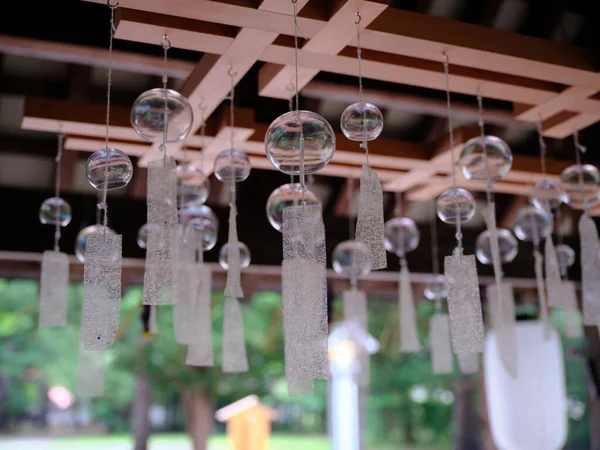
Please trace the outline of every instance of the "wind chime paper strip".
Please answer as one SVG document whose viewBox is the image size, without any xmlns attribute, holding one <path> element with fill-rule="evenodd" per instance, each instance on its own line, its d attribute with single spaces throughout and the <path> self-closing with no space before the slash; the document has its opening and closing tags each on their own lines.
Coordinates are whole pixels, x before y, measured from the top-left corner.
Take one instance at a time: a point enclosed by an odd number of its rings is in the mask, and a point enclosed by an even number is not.
<svg viewBox="0 0 600 450">
<path fill-rule="evenodd" d="M 364 333 L 368 333 L 367 308 L 367 300 L 365 292 L 359 290 L 354 289 L 344 291 L 343 296 L 344 314 L 344 318 L 346 321 L 354 323 L 361 327 L 361 328 Z M 360 385 L 365 386 L 369 384 L 370 366 L 370 360 L 368 352 L 361 352 L 359 355 L 360 367 L 360 371 L 358 379 Z"/>
<path fill-rule="evenodd" d="M 325 232 L 320 205 L 299 205 L 286 208 L 283 213 L 283 248 L 282 279 L 285 364 L 290 396 L 312 394 L 313 379 L 327 379 L 329 370 L 328 365 L 327 340 L 328 335 Z"/>
<path fill-rule="evenodd" d="M 122 249 L 122 235 L 110 236 L 90 236 L 87 241 L 84 268 L 84 291 L 82 311 L 81 333 L 84 346 L 86 350 L 98 350 L 110 348 L 114 342 L 119 324 L 121 295 Z"/>
<path fill-rule="evenodd" d="M 503 276 L 501 264 L 497 230 L 495 208 L 495 203 L 491 203 L 482 210 L 482 215 L 487 226 L 487 228 L 490 234 L 490 245 L 494 272 L 497 283 L 500 281 Z"/>
<path fill-rule="evenodd" d="M 383 193 L 381 183 L 376 173 L 367 165 L 363 165 L 362 169 L 359 199 L 359 208 L 356 229 L 356 240 L 361 241 L 367 245 L 371 251 L 373 261 L 372 270 L 377 270 L 387 268 L 387 260 L 386 251 L 384 245 L 384 225 L 383 202 Z"/>
<path fill-rule="evenodd" d="M 481 353 L 484 348 L 484 329 L 478 280 L 474 255 L 461 255 L 456 248 L 453 255 L 445 257 L 444 263 L 445 269 L 445 278 L 448 289 L 448 305 L 453 349 L 454 353 Z"/>
<path fill-rule="evenodd" d="M 44 251 L 42 258 L 41 271 L 40 294 L 39 327 L 59 327 L 67 325 L 68 295 L 69 273 L 69 260 L 67 254 L 55 251 Z"/>
<path fill-rule="evenodd" d="M 584 336 L 583 327 L 581 317 L 577 303 L 576 288 L 574 283 L 569 281 L 562 281 L 562 291 L 564 295 L 563 306 L 564 307 L 565 335 L 569 338 L 580 338 Z"/>
<path fill-rule="evenodd" d="M 544 340 L 550 339 L 550 326 L 548 312 L 543 274 L 543 257 L 538 250 L 534 251 L 536 283 L 537 287 L 540 311 L 540 319 L 543 325 Z"/>
<path fill-rule="evenodd" d="M 487 287 L 487 297 L 490 308 L 492 327 L 496 336 L 496 343 L 498 347 L 498 352 L 505 368 L 511 377 L 516 378 L 518 371 L 518 363 L 515 306 L 513 288 L 511 284 L 502 282 L 499 286 L 501 292 L 498 292 L 498 285 L 491 285 Z"/>
<path fill-rule="evenodd" d="M 201 264 L 196 265 L 198 284 L 194 291 L 197 295 L 195 299 L 195 307 L 193 312 L 194 322 L 192 325 L 192 339 L 189 346 L 186 361 L 186 365 L 197 366 L 214 366 L 214 362 L 212 340 L 212 325 L 211 304 L 212 282 L 212 273 L 208 265 Z"/>
<path fill-rule="evenodd" d="M 231 297 L 226 297 L 223 330 L 223 366 L 222 368 L 224 373 L 236 373 L 248 371 L 248 365 L 244 333 L 243 317 L 241 307 L 237 298 Z"/>
<path fill-rule="evenodd" d="M 171 156 L 165 160 L 161 159 L 149 162 L 148 169 L 147 223 L 149 223 L 142 303 L 146 305 L 175 304 L 177 299 L 173 292 L 174 288 L 179 232 L 178 227 L 175 161 Z"/>
<path fill-rule="evenodd" d="M 479 372 L 479 353 L 457 353 L 457 359 L 460 371 L 464 374 L 473 374 Z"/>
<path fill-rule="evenodd" d="M 563 285 L 554 244 L 551 237 L 547 237 L 545 243 L 544 253 L 545 269 L 545 279 L 547 291 L 547 301 L 549 307 L 563 307 L 565 298 L 564 299 Z"/>
<path fill-rule="evenodd" d="M 450 325 L 448 315 L 440 313 L 435 313 L 430 320 L 429 332 L 431 351 L 432 370 L 434 374 L 448 374 L 453 372 L 453 355 L 451 347 Z"/>
<path fill-rule="evenodd" d="M 582 303 L 583 307 L 583 321 L 584 325 L 596 325 L 600 324 L 600 244 L 596 227 L 594 222 L 587 214 L 583 214 L 580 219 L 578 226 L 580 238 L 581 252 L 581 262 L 582 284 L 583 299 Z"/>
<path fill-rule="evenodd" d="M 402 262 L 399 280 L 399 289 L 398 293 L 399 299 L 399 313 L 400 335 L 400 351 L 404 353 L 409 353 L 421 351 L 421 346 L 418 335 L 413 295 L 410 279 L 410 274 L 406 262 Z"/>
<path fill-rule="evenodd" d="M 180 301 L 173 306 L 173 325 L 176 342 L 180 344 L 189 345 L 194 342 L 194 333 L 196 329 L 196 300 L 200 290 L 199 281 L 197 274 L 196 265 L 193 263 L 179 264 L 179 271 L 177 275 L 177 295 Z"/>
<path fill-rule="evenodd" d="M 104 392 L 104 386 L 106 359 L 106 354 L 105 350 L 100 350 L 94 351 L 85 349 L 82 342 L 79 346 L 76 391 L 77 395 L 82 398 L 89 398 L 102 396 Z"/>
<path fill-rule="evenodd" d="M 237 209 L 235 204 L 233 201 L 230 207 L 229 223 L 228 246 L 228 265 L 227 278 L 225 290 L 225 295 L 230 297 L 243 298 L 244 296 L 241 284 L 240 251 L 239 253 L 237 226 Z"/>
<path fill-rule="evenodd" d="M 149 327 L 149 333 L 153 335 L 157 335 L 159 333 L 157 317 L 157 307 L 156 305 L 152 305 L 150 306 Z"/>
</svg>

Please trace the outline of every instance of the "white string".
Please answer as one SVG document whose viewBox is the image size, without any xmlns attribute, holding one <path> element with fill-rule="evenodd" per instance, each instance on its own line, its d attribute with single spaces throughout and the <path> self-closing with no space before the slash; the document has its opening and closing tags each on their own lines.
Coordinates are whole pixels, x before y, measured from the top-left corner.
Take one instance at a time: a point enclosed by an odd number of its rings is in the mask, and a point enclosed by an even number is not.
<svg viewBox="0 0 600 450">
<path fill-rule="evenodd" d="M 60 198 L 60 189 L 61 167 L 61 163 L 63 146 L 65 135 L 63 134 L 58 134 L 58 145 L 57 154 L 55 159 L 56 165 L 55 198 Z M 60 220 L 57 220 L 55 224 L 54 247 L 54 251 L 59 252 L 59 242 L 61 235 L 60 224 Z"/>
<path fill-rule="evenodd" d="M 305 178 L 304 143 L 303 124 L 300 119 L 299 110 L 299 101 L 298 78 L 298 34 L 299 28 L 297 18 L 297 0 L 292 0 L 293 7 L 294 27 L 295 62 L 295 94 L 297 118 L 300 124 L 299 152 L 300 158 L 299 166 L 301 190 L 302 195 L 301 204 L 305 206 L 305 197 L 306 185 Z"/>
<path fill-rule="evenodd" d="M 586 198 L 585 191 L 583 175 L 583 167 L 581 163 L 581 153 L 586 153 L 586 147 L 580 144 L 579 139 L 579 135 L 576 129 L 573 134 L 574 141 L 575 147 L 576 159 L 576 163 L 578 167 L 578 175 L 579 187 L 582 195 L 584 206 L 585 213 L 589 215 L 589 206 Z"/>
<path fill-rule="evenodd" d="M 432 264 L 433 275 L 439 275 L 439 255 L 438 240 L 437 231 L 436 210 L 436 206 L 435 201 L 432 201 L 431 215 L 430 220 L 430 234 L 431 242 Z"/>
<path fill-rule="evenodd" d="M 163 74 L 162 79 L 164 99 L 164 111 L 163 134 L 161 148 L 163 152 L 163 166 L 166 167 L 167 161 L 167 149 L 166 142 L 167 144 L 168 126 L 168 98 L 167 85 L 168 81 L 167 64 L 167 53 L 171 45 L 170 41 L 165 33 L 162 40 L 161 44 L 163 48 L 164 55 L 163 62 Z"/>
<path fill-rule="evenodd" d="M 233 69 L 233 65 L 228 69 L 228 74 L 230 78 L 230 83 L 231 89 L 229 98 L 230 102 L 230 149 L 233 150 L 234 148 L 234 102 L 235 82 L 234 78 L 236 74 Z M 231 168 L 231 183 L 230 188 L 231 196 L 230 205 L 233 206 L 236 200 L 236 186 L 234 168 Z"/>
<path fill-rule="evenodd" d="M 478 87 L 477 97 L 478 107 L 478 124 L 480 128 L 480 144 L 482 147 L 483 158 L 486 172 L 486 184 L 487 182 L 486 190 L 487 204 L 490 205 L 493 201 L 493 188 L 490 169 L 489 166 L 489 161 L 487 153 L 487 147 L 485 137 L 485 126 L 483 112 L 483 99 L 481 94 L 480 87 Z"/>
<path fill-rule="evenodd" d="M 347 208 L 348 214 L 349 236 L 349 240 L 354 240 L 355 236 L 354 223 L 354 218 L 351 211 L 353 196 L 354 198 L 354 179 L 350 177 L 347 181 L 348 185 L 347 194 Z"/>
<path fill-rule="evenodd" d="M 201 130 L 200 141 L 201 148 L 200 157 L 200 169 L 203 176 L 204 174 L 204 161 L 205 139 L 205 134 L 206 126 L 204 114 L 205 107 L 201 103 L 199 106 L 201 125 L 200 132 Z"/>
<path fill-rule="evenodd" d="M 537 126 L 538 138 L 540 153 L 541 166 L 542 176 L 543 180 L 546 180 L 546 164 L 545 157 L 546 159 L 547 148 L 543 137 L 542 130 L 542 119 L 540 114 L 539 119 Z"/>
<path fill-rule="evenodd" d="M 359 89 L 359 94 L 360 102 L 363 103 L 363 95 L 362 72 L 361 64 L 362 62 L 361 54 L 362 52 L 361 48 L 360 35 L 360 25 L 362 17 L 359 11 L 356 12 L 357 20 L 355 21 L 357 36 L 357 51 L 358 67 Z M 367 114 L 366 109 L 363 112 L 363 139 L 361 145 L 361 147 L 365 149 L 366 161 L 367 166 L 369 166 L 369 156 L 367 138 Z"/>
</svg>

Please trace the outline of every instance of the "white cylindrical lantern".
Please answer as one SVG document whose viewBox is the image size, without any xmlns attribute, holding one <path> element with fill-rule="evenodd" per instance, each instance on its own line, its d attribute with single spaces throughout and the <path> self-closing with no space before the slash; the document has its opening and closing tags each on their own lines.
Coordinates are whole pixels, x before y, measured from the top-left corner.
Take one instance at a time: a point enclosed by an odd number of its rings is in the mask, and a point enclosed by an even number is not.
<svg viewBox="0 0 600 450">
<path fill-rule="evenodd" d="M 492 332 L 488 333 L 485 349 L 485 385 L 489 418 L 494 442 L 500 450 L 558 450 L 563 448 L 567 434 L 567 404 L 563 354 L 561 340 L 556 330 L 552 328 L 549 340 L 544 340 L 543 325 L 540 321 L 522 321 L 516 323 L 517 333 L 518 370 L 516 378 L 512 378 L 503 365 L 496 343 L 496 335 Z"/>
</svg>

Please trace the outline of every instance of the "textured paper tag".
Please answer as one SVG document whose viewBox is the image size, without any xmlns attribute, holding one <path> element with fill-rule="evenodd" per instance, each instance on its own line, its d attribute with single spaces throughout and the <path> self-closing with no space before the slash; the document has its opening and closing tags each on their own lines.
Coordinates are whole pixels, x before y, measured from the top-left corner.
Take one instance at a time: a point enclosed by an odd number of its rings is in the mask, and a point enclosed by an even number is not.
<svg viewBox="0 0 600 450">
<path fill-rule="evenodd" d="M 429 332 L 431 351 L 432 370 L 434 374 L 449 374 L 453 372 L 453 355 L 451 347 L 451 342 L 449 318 L 447 314 L 435 313 L 430 320 Z"/>
<path fill-rule="evenodd" d="M 232 297 L 226 297 L 223 330 L 223 372 L 228 373 L 248 372 L 248 365 L 245 342 L 243 317 L 241 307 L 238 300 Z"/>
<path fill-rule="evenodd" d="M 473 374 L 479 372 L 479 353 L 457 353 L 457 359 L 460 371 L 464 374 Z"/>
<path fill-rule="evenodd" d="M 195 299 L 195 307 L 193 312 L 194 322 L 191 326 L 192 330 L 191 339 L 186 360 L 186 365 L 197 366 L 214 366 L 213 348 L 212 341 L 212 324 L 211 305 L 212 283 L 212 273 L 210 267 L 204 264 L 196 264 L 198 284 L 194 292 L 198 293 Z"/>
<path fill-rule="evenodd" d="M 41 271 L 40 294 L 39 327 L 61 327 L 67 325 L 68 296 L 69 274 L 69 262 L 68 255 L 62 252 L 50 251 L 44 251 L 42 258 Z"/>
<path fill-rule="evenodd" d="M 230 297 L 241 298 L 245 297 L 241 286 L 241 278 L 240 255 L 238 243 L 237 224 L 236 218 L 237 214 L 235 202 L 230 207 L 228 242 L 228 263 L 227 278 L 225 290 L 225 295 Z"/>
<path fill-rule="evenodd" d="M 562 290 L 562 281 L 554 245 L 551 237 L 547 237 L 545 243 L 544 255 L 545 267 L 545 279 L 547 291 L 547 301 L 549 307 L 564 307 L 564 297 L 565 293 Z"/>
<path fill-rule="evenodd" d="M 76 391 L 78 397 L 83 398 L 90 398 L 103 396 L 104 391 L 104 386 L 106 359 L 106 354 L 105 350 L 86 350 L 81 342 L 79 346 Z"/>
<path fill-rule="evenodd" d="M 580 243 L 581 249 L 580 258 L 582 278 L 583 306 L 583 321 L 585 325 L 598 325 L 600 322 L 600 243 L 597 230 L 594 221 L 584 213 L 580 219 L 578 227 L 580 238 Z"/>
<path fill-rule="evenodd" d="M 583 326 L 577 302 L 576 288 L 574 283 L 569 281 L 563 281 L 561 290 L 564 296 L 563 304 L 564 309 L 565 333 L 568 338 L 582 338 L 584 334 Z"/>
<path fill-rule="evenodd" d="M 352 322 L 360 326 L 364 333 L 368 333 L 368 329 L 367 300 L 365 292 L 360 290 L 352 289 L 343 292 L 344 318 L 347 322 Z M 368 353 L 363 352 L 359 354 L 360 368 L 360 372 L 357 380 L 362 387 L 368 385 L 370 377 L 370 359 Z"/>
<path fill-rule="evenodd" d="M 419 340 L 416 319 L 415 308 L 412 289 L 410 281 L 410 274 L 406 262 L 403 261 L 399 278 L 399 290 L 398 295 L 399 309 L 400 339 L 400 352 L 407 353 L 417 352 L 421 350 L 421 345 Z"/>
<path fill-rule="evenodd" d="M 536 250 L 534 253 L 535 264 L 534 265 L 539 304 L 540 312 L 540 319 L 543 324 L 544 341 L 550 339 L 551 335 L 550 322 L 549 324 L 548 306 L 546 298 L 545 287 L 543 276 L 543 256 Z"/>
<path fill-rule="evenodd" d="M 516 378 L 518 369 L 518 354 L 516 328 L 515 306 L 513 288 L 511 284 L 504 282 L 500 284 L 500 294 L 498 291 L 498 285 L 491 285 L 487 287 L 487 295 L 491 318 L 492 327 L 496 336 L 495 342 L 498 347 L 498 352 L 505 368 L 511 377 Z"/>
<path fill-rule="evenodd" d="M 487 228 L 490 234 L 490 241 L 492 260 L 496 282 L 499 283 L 503 276 L 501 262 L 498 239 L 495 209 L 495 203 L 491 203 L 482 210 L 482 215 L 487 226 Z"/>
</svg>

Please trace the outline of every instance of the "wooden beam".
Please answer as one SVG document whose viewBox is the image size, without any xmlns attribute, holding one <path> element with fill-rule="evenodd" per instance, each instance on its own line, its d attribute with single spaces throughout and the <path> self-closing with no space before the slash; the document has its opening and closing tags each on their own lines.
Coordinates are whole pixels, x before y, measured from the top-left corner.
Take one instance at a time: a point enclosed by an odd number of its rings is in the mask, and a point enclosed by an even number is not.
<svg viewBox="0 0 600 450">
<path fill-rule="evenodd" d="M 67 151 L 62 153 L 61 162 L 61 167 L 60 188 L 61 192 L 70 192 L 73 190 L 75 179 L 75 175 L 77 167 L 78 157 L 79 153 Z"/>
<path fill-rule="evenodd" d="M 597 89 L 577 86 L 566 88 L 563 92 L 562 92 L 546 102 L 529 108 L 524 111 L 519 113 L 516 118 L 521 121 L 536 123 L 541 120 L 547 119 L 562 111 L 567 110 L 577 102 L 581 100 L 586 99 L 599 91 Z M 487 110 L 486 117 L 487 119 Z"/>
<path fill-rule="evenodd" d="M 583 129 L 596 123 L 600 120 L 600 115 L 596 114 L 584 113 L 576 114 L 565 112 L 564 113 L 570 117 L 552 126 L 545 126 L 543 130 L 544 136 L 550 137 L 558 139 L 563 139 L 571 135 L 575 132 Z M 562 116 L 563 113 L 561 113 L 554 117 Z"/>
<path fill-rule="evenodd" d="M 408 192 L 407 198 L 412 201 L 425 201 L 437 197 L 444 191 L 453 185 L 451 176 L 439 176 L 437 177 L 429 178 L 424 186 Z M 493 183 L 494 191 L 498 193 L 522 196 L 528 196 L 531 192 L 532 184 L 522 184 L 503 181 L 498 181 Z M 457 186 L 472 191 L 484 192 L 486 189 L 486 183 L 477 182 L 464 179 L 460 174 L 457 174 Z"/>
</svg>

